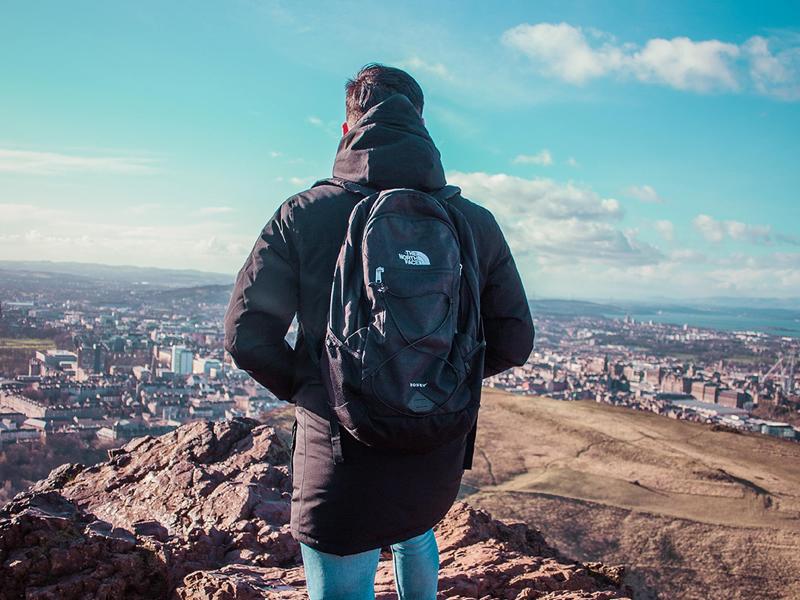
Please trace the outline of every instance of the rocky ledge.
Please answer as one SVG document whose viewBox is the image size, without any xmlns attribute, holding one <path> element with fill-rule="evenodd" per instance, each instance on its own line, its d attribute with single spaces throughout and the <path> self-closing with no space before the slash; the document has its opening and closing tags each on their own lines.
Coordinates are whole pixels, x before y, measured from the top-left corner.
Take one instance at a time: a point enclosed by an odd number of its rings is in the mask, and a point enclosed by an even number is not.
<svg viewBox="0 0 800 600">
<path fill-rule="evenodd" d="M 289 532 L 291 478 L 288 467 L 289 449 L 274 427 L 238 417 L 221 423 L 193 422 L 160 437 L 141 437 L 110 453 L 109 461 L 89 467 L 78 464 L 65 464 L 0 509 L 0 600 L 170 599 L 254 600 L 268 598 L 306 598 L 300 548 Z M 441 559 L 439 598 L 475 599 L 594 599 L 631 598 L 631 593 L 622 582 L 623 568 L 574 562 L 548 546 L 540 532 L 522 523 L 504 523 L 459 501 L 435 528 Z M 394 599 L 391 553 L 383 552 L 376 580 L 376 599 Z"/>
</svg>

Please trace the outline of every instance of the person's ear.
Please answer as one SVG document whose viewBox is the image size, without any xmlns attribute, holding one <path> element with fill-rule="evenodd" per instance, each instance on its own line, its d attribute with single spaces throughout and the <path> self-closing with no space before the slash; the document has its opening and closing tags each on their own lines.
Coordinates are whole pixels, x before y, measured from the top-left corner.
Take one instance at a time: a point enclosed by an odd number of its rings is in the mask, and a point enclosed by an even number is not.
<svg viewBox="0 0 800 600">
<path fill-rule="evenodd" d="M 342 134 L 343 136 L 347 134 L 349 130 L 349 128 L 347 123 L 346 121 L 342 123 Z"/>
</svg>

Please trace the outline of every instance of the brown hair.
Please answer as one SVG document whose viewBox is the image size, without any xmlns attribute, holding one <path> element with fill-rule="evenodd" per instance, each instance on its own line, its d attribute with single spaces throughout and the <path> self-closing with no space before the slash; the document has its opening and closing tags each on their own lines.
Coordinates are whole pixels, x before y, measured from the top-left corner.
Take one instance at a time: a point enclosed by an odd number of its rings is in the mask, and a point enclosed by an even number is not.
<svg viewBox="0 0 800 600">
<path fill-rule="evenodd" d="M 345 83 L 346 99 L 346 117 L 348 122 L 352 124 L 359 119 L 371 108 L 397 92 L 404 95 L 411 101 L 421 117 L 424 103 L 423 92 L 416 80 L 403 70 L 376 63 L 370 63 L 361 68 L 359 72 Z"/>
</svg>

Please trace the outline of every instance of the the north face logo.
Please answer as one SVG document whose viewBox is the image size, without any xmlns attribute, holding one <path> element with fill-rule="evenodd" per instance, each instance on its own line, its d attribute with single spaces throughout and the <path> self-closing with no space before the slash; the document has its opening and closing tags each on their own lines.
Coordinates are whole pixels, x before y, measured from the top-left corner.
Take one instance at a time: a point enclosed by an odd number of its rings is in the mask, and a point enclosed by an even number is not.
<svg viewBox="0 0 800 600">
<path fill-rule="evenodd" d="M 427 255 L 420 251 L 416 250 L 405 250 L 404 253 L 398 254 L 399 258 L 404 261 L 408 265 L 430 265 L 430 261 Z"/>
</svg>

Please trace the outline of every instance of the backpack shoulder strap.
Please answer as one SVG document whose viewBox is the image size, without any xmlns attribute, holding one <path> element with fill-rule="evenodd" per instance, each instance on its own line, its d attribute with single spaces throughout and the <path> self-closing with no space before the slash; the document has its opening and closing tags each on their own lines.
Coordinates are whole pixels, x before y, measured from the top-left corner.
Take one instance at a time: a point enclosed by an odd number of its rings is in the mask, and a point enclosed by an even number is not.
<svg viewBox="0 0 800 600">
<path fill-rule="evenodd" d="M 474 239 L 471 227 L 463 213 L 447 201 L 460 193 L 461 189 L 456 186 L 448 185 L 431 194 L 444 205 L 450 214 L 456 228 L 462 248 L 462 258 L 466 267 L 465 275 L 468 291 L 472 296 L 472 302 L 477 309 L 474 313 L 465 315 L 467 321 L 464 326 L 468 330 L 475 325 L 473 320 L 477 319 L 477 331 L 480 341 L 484 340 L 483 323 L 480 313 L 480 300 L 477 281 L 478 265 Z M 477 430 L 477 416 L 476 421 L 467 435 L 465 442 L 465 451 L 462 469 L 467 470 L 472 469 L 473 460 Z"/>
<path fill-rule="evenodd" d="M 461 190 L 458 186 L 450 185 L 445 185 L 445 186 L 435 191 L 429 193 L 436 198 L 441 201 L 445 201 L 459 194 Z"/>
<path fill-rule="evenodd" d="M 338 419 L 333 410 L 329 396 L 327 405 L 328 409 L 328 419 L 330 427 L 330 437 L 334 463 L 343 463 L 344 459 L 341 441 L 341 432 Z M 341 188 L 347 191 L 366 197 L 376 194 L 378 190 L 353 182 L 336 177 L 332 177 L 316 181 L 311 187 L 315 187 L 325 185 L 333 185 Z M 312 348 L 308 346 L 309 353 L 313 364 L 316 368 L 321 368 L 322 366 L 318 358 L 316 357 Z"/>
<path fill-rule="evenodd" d="M 353 182 L 336 177 L 331 177 L 316 181 L 311 187 L 316 187 L 322 185 L 333 185 L 344 189 L 350 192 L 359 194 L 365 197 L 369 196 L 378 192 L 379 190 Z"/>
</svg>

